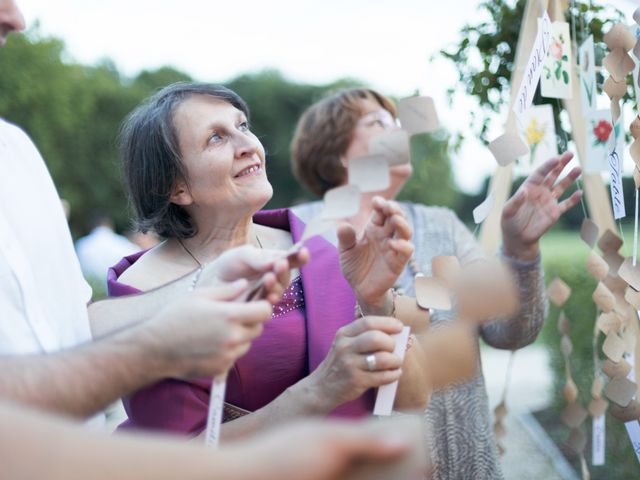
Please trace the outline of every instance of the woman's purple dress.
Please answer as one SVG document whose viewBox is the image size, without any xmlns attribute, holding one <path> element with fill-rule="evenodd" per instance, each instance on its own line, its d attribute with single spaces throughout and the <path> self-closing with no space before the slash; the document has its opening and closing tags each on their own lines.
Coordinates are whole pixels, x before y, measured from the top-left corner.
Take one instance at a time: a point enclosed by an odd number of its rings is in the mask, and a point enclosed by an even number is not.
<svg viewBox="0 0 640 480">
<path fill-rule="evenodd" d="M 263 334 L 254 341 L 249 352 L 238 360 L 228 377 L 226 401 L 252 412 L 271 402 L 285 390 L 315 370 L 330 350 L 336 330 L 354 320 L 355 297 L 340 271 L 338 253 L 335 247 L 321 237 L 314 237 L 305 244 L 311 252 L 311 261 L 301 269 L 301 277 L 292 283 L 281 303 L 275 306 L 272 320 L 266 323 Z M 120 427 L 163 430 L 195 435 L 204 429 L 208 412 L 211 378 L 188 380 L 168 379 L 150 386 L 124 399 L 125 408 L 130 419 Z M 258 212 L 253 220 L 259 224 L 290 231 L 295 243 L 303 236 L 304 224 L 288 209 Z M 118 282 L 118 277 L 145 252 L 141 252 L 124 258 L 108 272 L 109 296 L 117 296 L 139 293 L 137 289 Z M 371 413 L 373 405 L 373 391 L 369 390 L 363 396 L 338 408 L 332 413 L 339 416 L 360 417 Z"/>
</svg>

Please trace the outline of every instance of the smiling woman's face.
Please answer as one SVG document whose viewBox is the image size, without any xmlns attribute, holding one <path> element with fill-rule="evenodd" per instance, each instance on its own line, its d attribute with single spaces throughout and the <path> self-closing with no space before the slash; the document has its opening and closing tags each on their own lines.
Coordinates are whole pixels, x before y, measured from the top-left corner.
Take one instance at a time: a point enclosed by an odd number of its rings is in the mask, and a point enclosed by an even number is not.
<svg viewBox="0 0 640 480">
<path fill-rule="evenodd" d="M 273 191 L 265 173 L 265 151 L 257 137 L 251 132 L 244 113 L 227 102 L 208 95 L 194 95 L 181 103 L 174 112 L 173 121 L 177 133 L 181 159 L 188 178 L 178 180 L 172 193 L 171 202 L 185 207 L 195 221 L 199 216 L 195 213 L 226 216 L 236 213 L 240 216 L 253 213 L 263 207 L 272 196 Z"/>
</svg>

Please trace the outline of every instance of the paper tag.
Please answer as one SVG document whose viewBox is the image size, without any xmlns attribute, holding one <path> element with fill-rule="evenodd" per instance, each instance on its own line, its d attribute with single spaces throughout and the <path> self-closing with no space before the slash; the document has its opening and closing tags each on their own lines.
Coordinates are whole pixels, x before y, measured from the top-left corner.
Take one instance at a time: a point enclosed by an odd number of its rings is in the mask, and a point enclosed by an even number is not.
<svg viewBox="0 0 640 480">
<path fill-rule="evenodd" d="M 373 155 L 383 155 L 390 166 L 405 164 L 409 163 L 410 159 L 410 146 L 409 137 L 406 131 L 402 130 L 395 130 L 382 133 L 373 137 L 370 141 L 369 146 L 369 152 Z"/>
<path fill-rule="evenodd" d="M 396 381 L 378 388 L 373 414 L 376 415 L 391 415 L 399 381 Z M 399 357 L 403 362 L 410 332 L 410 327 L 405 326 L 400 333 L 391 336 L 395 342 L 394 354 Z"/>
<path fill-rule="evenodd" d="M 219 443 L 221 426 L 224 407 L 224 401 L 226 389 L 226 374 L 219 377 L 214 377 L 210 394 L 209 410 L 205 434 L 205 444 L 216 449 Z"/>
<path fill-rule="evenodd" d="M 538 19 L 538 31 L 527 64 L 514 104 L 513 109 L 522 124 L 524 113 L 528 110 L 532 103 L 535 92 L 542 73 L 544 62 L 547 56 L 549 50 L 551 38 L 551 21 L 546 11 L 545 11 L 540 19 Z"/>
<path fill-rule="evenodd" d="M 353 216 L 358 213 L 360 206 L 360 191 L 358 187 L 353 185 L 346 185 L 334 188 L 326 192 L 324 196 L 324 207 L 322 213 L 322 219 L 328 220 L 331 219 L 340 219 Z"/>
<path fill-rule="evenodd" d="M 552 281 L 547 288 L 547 294 L 552 303 L 559 307 L 563 305 L 567 301 L 571 294 L 571 288 L 563 281 L 559 277 L 555 277 Z"/>
<path fill-rule="evenodd" d="M 604 35 L 603 40 L 607 45 L 610 50 L 619 49 L 624 52 L 631 50 L 634 46 L 636 42 L 635 36 L 631 33 L 623 23 L 617 23 Z"/>
<path fill-rule="evenodd" d="M 580 232 L 580 237 L 590 248 L 594 248 L 597 242 L 599 235 L 599 229 L 595 223 L 591 220 L 586 217 L 583 221 Z"/>
<path fill-rule="evenodd" d="M 633 449 L 636 454 L 639 464 L 640 462 L 640 425 L 637 420 L 630 422 L 625 422 L 625 427 L 627 431 L 629 437 L 632 444 Z"/>
<path fill-rule="evenodd" d="M 473 213 L 474 223 L 478 224 L 483 222 L 489 214 L 493 207 L 495 199 L 492 190 L 481 204 L 474 208 Z"/>
<path fill-rule="evenodd" d="M 348 169 L 348 176 L 349 184 L 357 186 L 361 192 L 373 192 L 386 190 L 390 184 L 389 166 L 386 159 L 383 155 L 370 155 L 366 156 L 356 157 L 349 160 Z"/>
<path fill-rule="evenodd" d="M 506 166 L 513 162 L 518 158 L 529 153 L 529 149 L 526 143 L 522 140 L 518 134 L 514 133 L 505 133 L 492 141 L 488 147 L 499 165 Z"/>
<path fill-rule="evenodd" d="M 407 131 L 409 135 L 412 135 L 421 133 L 432 132 L 438 129 L 439 123 L 434 101 L 431 97 L 421 96 L 402 98 L 398 104 L 398 115 L 403 130 Z"/>
<path fill-rule="evenodd" d="M 416 276 L 415 281 L 415 289 L 417 302 L 420 307 L 426 309 L 432 308 L 434 309 L 449 310 L 452 308 L 451 295 L 448 289 L 437 279 L 432 277 Z"/>
<path fill-rule="evenodd" d="M 602 66 L 609 72 L 616 82 L 621 82 L 626 80 L 626 76 L 631 73 L 635 65 L 632 58 L 622 49 L 614 49 L 603 58 Z"/>
<path fill-rule="evenodd" d="M 624 196 L 622 183 L 621 160 L 615 148 L 608 156 L 609 171 L 611 179 L 610 189 L 611 191 L 612 205 L 615 219 L 625 218 L 626 214 L 624 202 Z"/>
<path fill-rule="evenodd" d="M 606 416 L 602 415 L 592 419 L 592 464 L 595 466 L 600 466 L 605 464 L 605 446 Z"/>
</svg>

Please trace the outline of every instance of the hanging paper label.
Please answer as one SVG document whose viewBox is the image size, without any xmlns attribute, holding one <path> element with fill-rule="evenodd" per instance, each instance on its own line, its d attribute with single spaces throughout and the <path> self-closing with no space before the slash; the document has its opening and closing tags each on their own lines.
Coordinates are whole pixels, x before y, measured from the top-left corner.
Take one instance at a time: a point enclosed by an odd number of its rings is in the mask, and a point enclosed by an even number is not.
<svg viewBox="0 0 640 480">
<path fill-rule="evenodd" d="M 640 464 L 640 425 L 637 420 L 634 420 L 629 422 L 625 422 L 625 427 L 631 441 L 633 449 L 636 454 L 637 458 Z"/>
<path fill-rule="evenodd" d="M 592 419 L 592 464 L 595 466 L 605 465 L 605 420 L 606 416 L 604 414 Z"/>
<path fill-rule="evenodd" d="M 373 413 L 375 415 L 391 415 L 398 385 L 398 380 L 389 384 L 379 387 L 378 390 Z M 410 327 L 404 326 L 401 332 L 392 336 L 395 341 L 395 345 L 394 354 L 397 355 L 403 362 L 410 333 Z"/>
<path fill-rule="evenodd" d="M 621 165 L 622 160 L 615 148 L 608 156 L 608 162 L 611 181 L 610 186 L 612 205 L 615 219 L 619 219 L 625 217 L 624 193 L 623 193 Z"/>
<path fill-rule="evenodd" d="M 528 110 L 532 103 L 535 92 L 540 79 L 544 64 L 550 46 L 551 36 L 551 21 L 546 11 L 538 21 L 538 32 L 529 58 L 524 73 L 514 104 L 513 108 L 521 124 L 523 123 L 523 115 Z"/>
</svg>

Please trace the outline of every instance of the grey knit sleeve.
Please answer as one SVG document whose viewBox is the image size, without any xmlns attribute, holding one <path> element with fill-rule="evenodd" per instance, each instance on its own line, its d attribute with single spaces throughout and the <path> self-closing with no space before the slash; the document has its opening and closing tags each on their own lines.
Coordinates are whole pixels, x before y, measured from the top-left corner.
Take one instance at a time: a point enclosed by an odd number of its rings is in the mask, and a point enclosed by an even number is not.
<svg viewBox="0 0 640 480">
<path fill-rule="evenodd" d="M 544 290 L 544 282 L 542 265 L 539 257 L 531 262 L 525 262 L 507 257 L 500 252 L 499 256 L 512 270 L 519 294 L 520 308 L 513 316 L 506 318 L 500 318 L 483 325 L 480 330 L 481 337 L 490 345 L 497 348 L 514 350 L 530 344 L 534 341 L 541 329 L 546 316 L 547 302 Z M 481 248 L 464 224 L 452 213 L 452 232 L 458 257 L 462 265 L 466 265 L 474 261 L 486 258 Z"/>
</svg>

